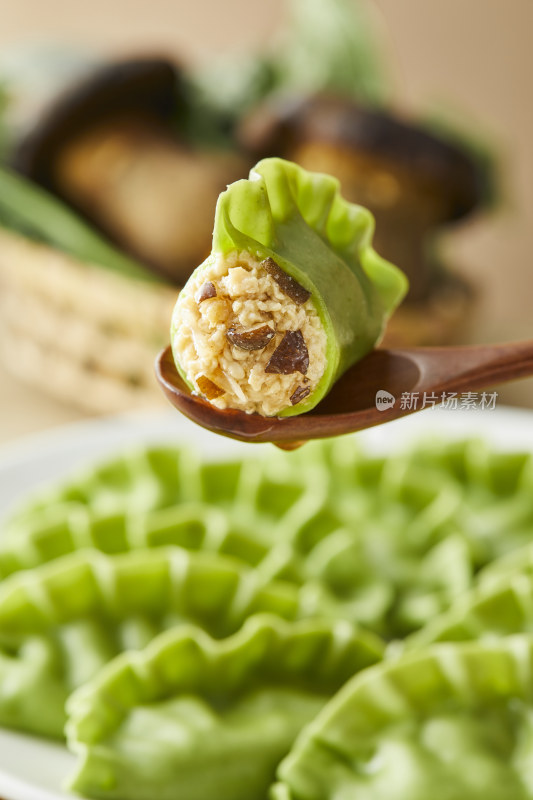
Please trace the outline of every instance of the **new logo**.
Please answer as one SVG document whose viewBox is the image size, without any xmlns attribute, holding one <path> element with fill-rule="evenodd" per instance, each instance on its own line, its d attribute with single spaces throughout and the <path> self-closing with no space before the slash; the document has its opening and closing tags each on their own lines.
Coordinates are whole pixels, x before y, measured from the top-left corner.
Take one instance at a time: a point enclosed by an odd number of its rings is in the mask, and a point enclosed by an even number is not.
<svg viewBox="0 0 533 800">
<path fill-rule="evenodd" d="M 380 411 L 385 411 L 389 409 L 394 407 L 396 399 L 392 394 L 384 390 L 379 390 L 376 394 L 375 402 L 376 408 Z"/>
</svg>

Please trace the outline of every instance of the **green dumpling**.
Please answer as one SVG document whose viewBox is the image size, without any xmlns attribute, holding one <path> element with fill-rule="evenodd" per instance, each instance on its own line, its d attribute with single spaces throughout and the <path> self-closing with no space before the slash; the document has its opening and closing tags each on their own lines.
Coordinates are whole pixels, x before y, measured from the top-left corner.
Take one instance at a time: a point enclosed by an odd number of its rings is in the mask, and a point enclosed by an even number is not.
<svg viewBox="0 0 533 800">
<path fill-rule="evenodd" d="M 374 221 L 369 211 L 341 199 L 338 181 L 330 176 L 309 172 L 291 162 L 272 157 L 259 162 L 250 173 L 249 179 L 235 182 L 219 198 L 216 211 L 211 255 L 196 269 L 179 296 L 172 321 L 171 342 L 176 366 L 189 386 L 219 408 L 235 408 L 268 416 L 289 416 L 309 411 L 324 397 L 341 374 L 374 347 L 382 335 L 387 319 L 406 293 L 407 279 L 397 268 L 380 258 L 371 246 Z"/>
<path fill-rule="evenodd" d="M 436 617 L 424 627 L 406 639 L 405 646 L 409 649 L 418 649 L 434 642 L 453 641 L 464 641 L 473 639 L 492 638 L 521 633 L 533 633 L 533 548 L 530 544 L 527 548 L 522 548 L 494 562 L 479 574 L 478 581 L 475 587 L 458 598 L 449 609 Z"/>
<path fill-rule="evenodd" d="M 230 800 L 264 800 L 278 764 L 303 726 L 312 719 L 328 699 L 348 678 L 375 660 L 350 624 L 319 621 L 287 623 L 272 616 L 258 615 L 248 620 L 238 634 L 217 642 L 198 629 L 189 627 L 164 633 L 138 654 L 123 654 L 69 699 L 68 746 L 82 757 L 70 788 L 90 797 L 126 800 L 206 800 L 211 797 Z"/>
<path fill-rule="evenodd" d="M 267 612 L 289 620 L 319 616 L 319 596 L 311 590 L 280 581 L 268 581 L 236 560 L 209 553 L 192 553 L 177 547 L 161 547 L 150 550 L 137 550 L 113 556 L 91 550 L 81 551 L 7 578 L 0 586 L 0 725 L 61 738 L 65 720 L 64 703 L 70 693 L 92 677 L 110 660 L 125 650 L 142 648 L 164 630 L 187 623 L 195 623 L 215 637 L 222 638 L 232 634 L 254 613 Z M 370 664 L 379 658 L 383 648 L 380 640 L 372 634 L 360 631 L 361 654 L 366 647 Z"/>
<path fill-rule="evenodd" d="M 530 800 L 533 796 L 533 639 L 528 636 L 515 636 L 492 643 L 443 644 L 378 665 L 353 678 L 304 730 L 278 771 L 279 784 L 272 789 L 271 800 L 447 800 Z"/>
</svg>

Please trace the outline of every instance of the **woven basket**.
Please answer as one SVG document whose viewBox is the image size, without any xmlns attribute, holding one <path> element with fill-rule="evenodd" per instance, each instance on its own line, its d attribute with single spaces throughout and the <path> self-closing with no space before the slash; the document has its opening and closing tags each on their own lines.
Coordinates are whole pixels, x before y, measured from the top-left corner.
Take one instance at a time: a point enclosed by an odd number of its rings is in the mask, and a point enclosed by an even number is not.
<svg viewBox="0 0 533 800">
<path fill-rule="evenodd" d="M 168 343 L 170 318 L 177 293 L 176 288 L 162 284 L 138 281 L 75 260 L 45 245 L 30 241 L 0 228 L 0 346 L 2 358 L 9 370 L 35 387 L 90 412 L 110 412 L 150 405 L 162 399 L 153 374 L 154 359 L 159 349 Z"/>
</svg>

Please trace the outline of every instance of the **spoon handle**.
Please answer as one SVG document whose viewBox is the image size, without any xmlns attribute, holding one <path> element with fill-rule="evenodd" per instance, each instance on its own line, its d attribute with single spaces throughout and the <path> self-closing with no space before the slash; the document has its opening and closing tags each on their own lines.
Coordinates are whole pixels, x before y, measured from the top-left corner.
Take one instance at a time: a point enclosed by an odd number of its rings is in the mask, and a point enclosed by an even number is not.
<svg viewBox="0 0 533 800">
<path fill-rule="evenodd" d="M 493 345 L 480 345 L 456 347 L 426 348 L 411 351 L 416 357 L 420 373 L 417 387 L 424 388 L 430 386 L 436 390 L 441 389 L 459 392 L 481 389 L 516 379 L 533 376 L 533 339 L 527 341 Z"/>
</svg>

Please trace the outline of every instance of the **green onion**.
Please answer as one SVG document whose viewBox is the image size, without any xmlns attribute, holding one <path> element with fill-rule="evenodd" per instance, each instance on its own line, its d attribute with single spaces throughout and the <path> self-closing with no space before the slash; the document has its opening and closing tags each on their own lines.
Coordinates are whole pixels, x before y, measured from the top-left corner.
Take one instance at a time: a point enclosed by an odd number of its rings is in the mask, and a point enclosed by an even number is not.
<svg viewBox="0 0 533 800">
<path fill-rule="evenodd" d="M 0 226 L 16 230 L 31 238 L 48 243 L 83 262 L 88 262 L 133 278 L 148 281 L 159 280 L 149 269 L 111 245 L 82 220 L 62 202 L 40 187 L 5 167 L 0 167 Z"/>
</svg>

